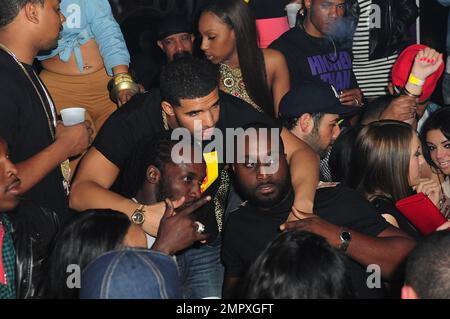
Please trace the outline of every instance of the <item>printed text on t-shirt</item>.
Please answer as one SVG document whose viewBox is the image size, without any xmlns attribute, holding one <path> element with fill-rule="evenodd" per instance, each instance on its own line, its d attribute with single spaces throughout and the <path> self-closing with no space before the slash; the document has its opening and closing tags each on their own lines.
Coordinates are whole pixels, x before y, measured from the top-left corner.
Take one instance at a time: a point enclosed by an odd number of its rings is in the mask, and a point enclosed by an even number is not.
<svg viewBox="0 0 450 319">
<path fill-rule="evenodd" d="M 343 51 L 337 53 L 338 59 L 336 59 L 334 53 L 330 53 L 326 54 L 307 57 L 311 72 L 313 76 L 319 75 L 322 80 L 334 86 L 338 91 L 350 88 L 351 84 L 351 74 L 352 64 L 350 54 L 347 52 Z"/>
</svg>

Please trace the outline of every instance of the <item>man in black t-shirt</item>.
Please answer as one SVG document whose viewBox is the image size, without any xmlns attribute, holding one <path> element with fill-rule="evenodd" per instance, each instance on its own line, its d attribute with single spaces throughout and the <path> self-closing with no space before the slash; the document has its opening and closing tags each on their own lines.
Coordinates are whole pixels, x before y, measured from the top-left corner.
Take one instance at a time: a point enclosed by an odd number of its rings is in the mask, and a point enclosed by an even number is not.
<svg viewBox="0 0 450 319">
<path fill-rule="evenodd" d="M 49 254 L 54 238 L 59 227 L 57 216 L 46 209 L 39 207 L 27 200 L 22 200 L 19 204 L 19 195 L 21 182 L 18 176 L 18 171 L 14 164 L 10 161 L 8 147 L 5 141 L 0 136 L 0 274 L 0 299 L 25 299 L 38 297 L 42 294 L 41 287 L 44 278 L 47 274 L 42 266 Z"/>
<path fill-rule="evenodd" d="M 114 193 L 110 189 L 120 172 L 131 150 L 141 138 L 154 136 L 164 130 L 171 130 L 184 128 L 184 132 L 196 135 L 194 128 L 196 119 L 199 125 L 198 140 L 204 142 L 220 141 L 222 146 L 227 145 L 226 128 L 235 129 L 255 120 L 266 123 L 270 126 L 278 127 L 272 118 L 257 111 L 244 101 L 220 92 L 217 87 L 219 74 L 217 68 L 208 61 L 204 61 L 193 58 L 182 58 L 168 64 L 163 71 L 161 77 L 161 97 L 156 90 L 143 94 L 134 96 L 128 103 L 111 115 L 97 135 L 92 148 L 87 152 L 81 162 L 73 183 L 70 198 L 71 207 L 79 211 L 91 208 L 108 208 L 123 212 L 133 220 L 132 216 L 143 214 L 142 227 L 146 233 L 156 236 L 165 205 L 161 202 L 143 207 L 138 203 Z M 220 161 L 220 148 L 218 143 L 215 148 L 204 149 L 203 156 L 207 164 L 207 176 L 202 186 L 203 195 L 210 195 L 213 199 L 194 213 L 196 218 L 205 225 L 206 231 L 210 236 L 208 242 L 218 255 L 220 250 L 220 230 L 228 193 L 228 177 L 224 161 Z M 291 170 L 293 176 L 294 190 L 303 190 L 295 193 L 295 205 L 311 213 L 315 189 L 318 179 L 318 159 L 309 147 L 286 130 L 282 130 L 282 137 L 285 143 Z M 224 140 L 213 134 L 215 128 L 223 132 Z M 183 201 L 174 201 L 176 209 Z M 207 148 L 214 143 L 207 143 Z"/>
<path fill-rule="evenodd" d="M 22 182 L 20 192 L 26 198 L 38 205 L 55 210 L 62 221 L 68 214 L 68 201 L 63 185 L 63 178 L 60 164 L 70 157 L 75 156 L 86 150 L 89 142 L 89 126 L 88 122 L 68 127 L 56 123 L 55 110 L 50 95 L 36 74 L 32 65 L 33 61 L 39 50 L 48 50 L 54 48 L 57 44 L 59 34 L 64 17 L 59 11 L 59 0 L 32 1 L 28 0 L 1 1 L 0 10 L 0 95 L 2 99 L 0 105 L 0 136 L 5 139 L 10 148 L 10 159 L 17 165 L 18 175 Z"/>
<path fill-rule="evenodd" d="M 286 59 L 290 75 L 291 87 L 299 86 L 302 81 L 322 81 L 333 85 L 338 91 L 342 91 L 340 98 L 342 104 L 358 106 L 363 103 L 363 97 L 361 91 L 357 86 L 356 79 L 352 69 L 351 43 L 347 46 L 340 43 L 335 35 L 331 35 L 338 27 L 345 13 L 345 0 L 305 0 L 306 15 L 300 26 L 292 28 L 271 44 L 270 48 L 275 49 L 283 53 Z"/>
<path fill-rule="evenodd" d="M 151 139 L 144 139 L 138 143 L 126 163 L 118 179 L 118 184 L 119 193 L 127 197 L 134 198 L 137 202 L 149 205 L 165 199 L 176 200 L 183 196 L 185 200 L 183 208 L 179 208 L 178 212 L 185 207 L 188 208 L 206 198 L 201 198 L 201 185 L 206 175 L 206 166 L 203 161 L 196 163 L 194 157 L 196 152 L 201 154 L 202 150 L 196 143 L 189 142 L 184 144 L 186 151 L 172 159 L 172 152 L 178 148 L 183 141 L 171 140 L 170 133 L 163 133 L 159 136 Z M 180 249 L 171 252 L 176 254 L 182 287 L 183 298 L 192 299 L 210 297 L 220 297 L 223 280 L 223 266 L 220 260 L 220 255 L 215 253 L 214 249 L 200 249 L 200 245 L 193 249 L 184 250 L 186 246 L 190 246 L 198 235 L 208 237 L 200 230 L 205 226 L 191 221 L 191 225 L 181 220 L 177 225 L 171 225 L 172 231 L 167 238 L 172 239 L 177 247 L 184 246 L 179 254 Z M 204 260 L 208 258 L 208 271 L 199 271 L 191 260 L 190 255 L 194 255 L 199 259 Z M 154 237 L 147 235 L 147 243 L 148 249 L 157 244 Z M 190 229 L 197 229 L 197 233 L 189 233 Z M 185 221 L 192 216 L 183 216 Z M 156 240 L 161 240 L 161 232 Z M 167 246 L 163 240 L 162 247 Z"/>
<path fill-rule="evenodd" d="M 225 227 L 222 252 L 225 268 L 225 278 L 224 291 L 225 297 L 233 296 L 234 289 L 251 264 L 265 247 L 279 232 L 281 228 L 305 230 L 322 236 L 333 246 L 346 252 L 353 261 L 349 264 L 356 296 L 361 297 L 380 297 L 380 289 L 369 289 L 364 273 L 367 266 L 371 264 L 379 265 L 383 278 L 389 278 L 414 245 L 414 241 L 403 232 L 391 226 L 380 216 L 374 210 L 370 203 L 353 190 L 341 186 L 318 189 L 314 203 L 314 215 L 301 213 L 304 219 L 284 224 L 293 202 L 292 191 L 282 141 L 279 142 L 280 147 L 273 147 L 270 130 L 268 135 L 258 134 L 258 146 L 263 143 L 266 147 L 252 147 L 245 141 L 243 161 L 238 161 L 233 165 L 236 189 L 247 202 L 241 208 L 231 213 Z M 269 171 L 273 164 L 276 169 Z"/>
<path fill-rule="evenodd" d="M 228 128 L 238 128 L 255 120 L 275 127 L 279 127 L 269 116 L 256 111 L 244 101 L 218 91 L 217 86 L 218 72 L 211 63 L 193 58 L 183 58 L 168 64 L 162 74 L 161 97 L 157 89 L 144 94 L 137 94 L 131 101 L 111 115 L 97 135 L 92 147 L 85 155 L 73 182 L 70 203 L 74 209 L 81 211 L 95 207 L 115 209 L 131 216 L 139 205 L 130 200 L 117 195 L 109 190 L 119 174 L 131 150 L 141 138 L 154 136 L 165 129 L 186 128 L 189 132 L 194 133 L 194 120 L 200 120 L 203 139 L 207 139 L 215 127 L 223 132 Z M 301 194 L 296 194 L 296 202 L 298 197 L 313 198 L 318 174 L 312 170 L 318 167 L 317 157 L 305 144 L 283 128 L 281 133 L 291 165 L 291 171 L 296 178 L 294 189 L 300 184 L 304 187 Z M 216 161 L 215 167 L 208 168 L 208 183 L 203 190 L 205 194 L 216 195 L 219 187 L 220 176 L 226 163 Z M 161 203 L 148 208 L 148 215 L 143 225 L 144 230 L 149 234 L 156 235 L 160 217 L 165 206 Z M 205 214 L 209 223 L 208 232 L 218 233 L 214 230 L 216 223 L 210 212 Z M 310 208 L 305 198 L 304 210 L 312 211 L 312 202 Z M 311 186 L 315 187 L 313 192 L 309 194 Z M 303 162 L 301 166 L 297 166 L 299 162 Z"/>
</svg>

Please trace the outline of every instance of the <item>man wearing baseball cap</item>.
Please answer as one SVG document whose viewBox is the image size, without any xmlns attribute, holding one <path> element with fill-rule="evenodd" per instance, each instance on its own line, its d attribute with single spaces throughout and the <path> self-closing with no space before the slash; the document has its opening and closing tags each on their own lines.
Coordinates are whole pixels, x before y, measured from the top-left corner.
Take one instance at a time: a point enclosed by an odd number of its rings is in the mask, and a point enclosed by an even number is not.
<svg viewBox="0 0 450 319">
<path fill-rule="evenodd" d="M 189 24 L 184 17 L 178 16 L 168 16 L 163 18 L 159 25 L 157 33 L 157 44 L 165 54 L 168 62 L 170 62 L 177 58 L 193 54 L 193 45 L 195 38 L 191 28 Z"/>
<path fill-rule="evenodd" d="M 280 118 L 283 126 L 290 130 L 296 136 L 308 144 L 317 153 L 323 158 L 327 153 L 333 143 L 340 133 L 338 122 L 341 117 L 353 116 L 360 108 L 342 105 L 339 100 L 339 95 L 335 88 L 328 84 L 317 81 L 313 82 L 304 83 L 300 87 L 291 89 L 282 99 L 280 103 Z"/>
<path fill-rule="evenodd" d="M 337 91 L 332 85 L 319 81 L 303 83 L 300 87 L 291 89 L 282 99 L 280 103 L 280 117 L 282 125 L 292 132 L 296 136 L 308 144 L 321 158 L 320 169 L 320 180 L 328 182 L 332 180 L 328 164 L 328 157 L 332 145 L 341 132 L 338 124 L 341 117 L 348 117 L 357 113 L 360 108 L 356 107 L 342 105 L 339 99 L 339 95 Z"/>
</svg>

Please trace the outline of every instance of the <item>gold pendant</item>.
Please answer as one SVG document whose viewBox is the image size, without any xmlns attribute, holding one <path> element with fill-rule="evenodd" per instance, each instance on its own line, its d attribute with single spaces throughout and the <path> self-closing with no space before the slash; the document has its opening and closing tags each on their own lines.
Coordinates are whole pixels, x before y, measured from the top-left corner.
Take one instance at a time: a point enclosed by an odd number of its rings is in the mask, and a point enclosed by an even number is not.
<svg viewBox="0 0 450 319">
<path fill-rule="evenodd" d="M 233 87 L 234 86 L 234 82 L 233 78 L 229 77 L 227 77 L 223 79 L 223 83 L 225 87 L 229 89 Z"/>
</svg>

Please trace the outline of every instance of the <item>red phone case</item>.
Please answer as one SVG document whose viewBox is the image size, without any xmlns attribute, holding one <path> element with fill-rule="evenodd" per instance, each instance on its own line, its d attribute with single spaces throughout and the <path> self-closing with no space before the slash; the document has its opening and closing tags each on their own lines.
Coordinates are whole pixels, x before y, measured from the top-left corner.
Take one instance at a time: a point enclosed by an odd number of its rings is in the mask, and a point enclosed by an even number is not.
<svg viewBox="0 0 450 319">
<path fill-rule="evenodd" d="M 441 226 L 446 220 L 439 210 L 427 196 L 422 193 L 418 193 L 398 201 L 396 204 L 397 209 L 424 235 L 427 235 L 435 231 L 437 227 Z"/>
</svg>

